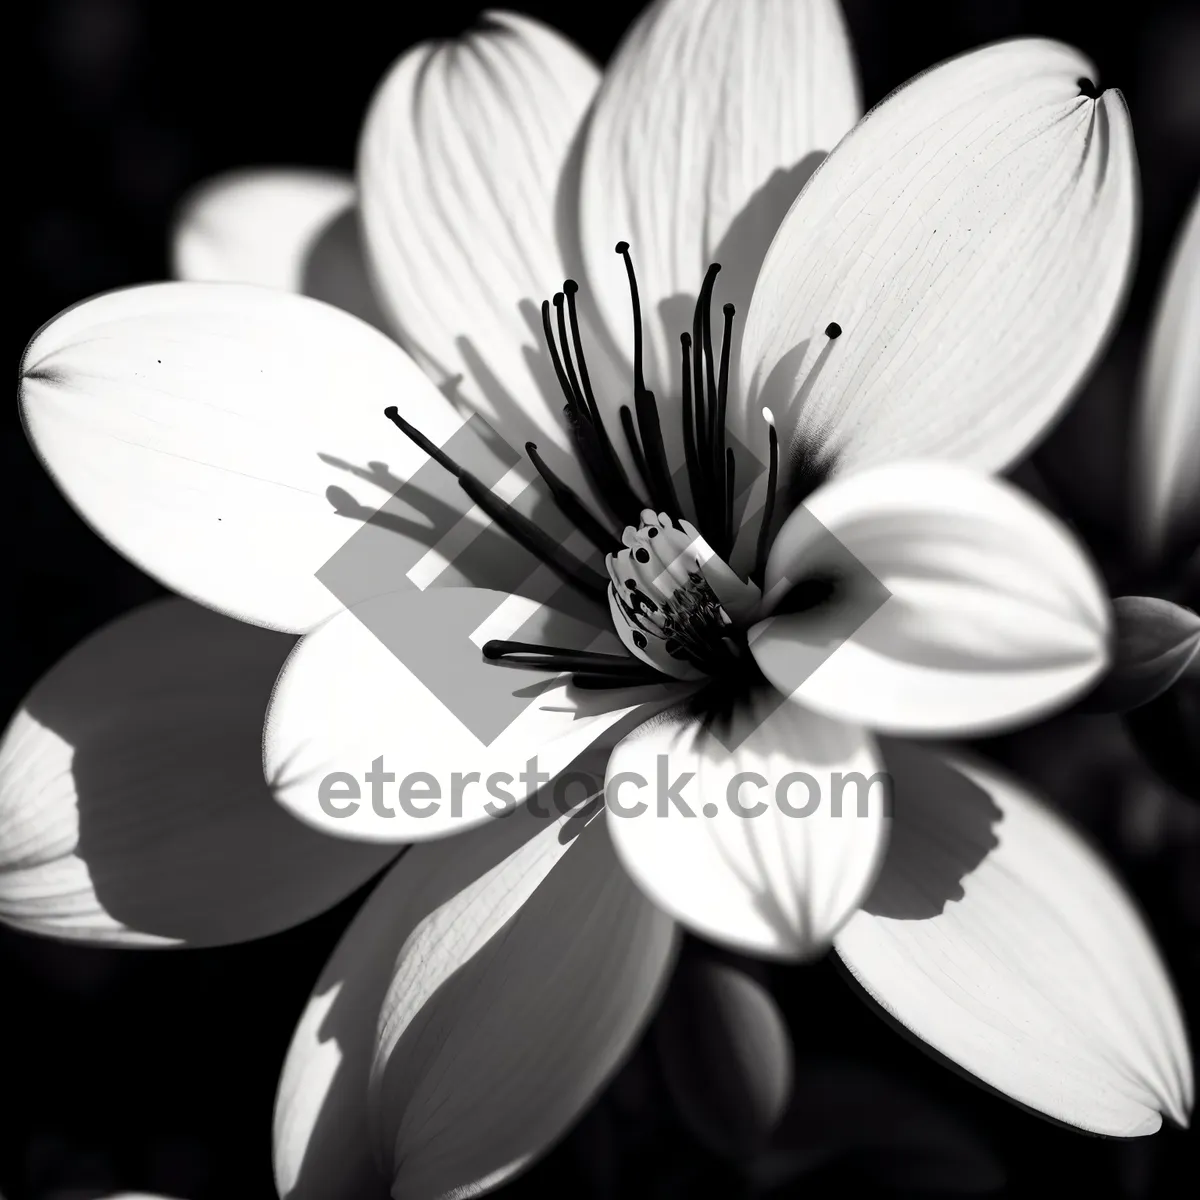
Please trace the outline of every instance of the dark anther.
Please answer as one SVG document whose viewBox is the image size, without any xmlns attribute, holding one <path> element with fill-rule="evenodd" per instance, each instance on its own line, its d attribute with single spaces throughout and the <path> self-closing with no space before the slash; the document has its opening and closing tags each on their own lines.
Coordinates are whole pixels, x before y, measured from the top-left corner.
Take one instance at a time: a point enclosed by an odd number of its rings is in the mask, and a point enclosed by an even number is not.
<svg viewBox="0 0 1200 1200">
<path fill-rule="evenodd" d="M 579 380 L 570 361 L 562 302 L 565 294 L 559 293 L 555 298 L 562 343 L 561 356 L 550 316 L 550 301 L 542 301 L 543 331 L 557 379 L 567 402 L 564 412 L 584 466 L 604 501 L 623 524 L 637 523 L 637 515 L 644 506 L 630 485 L 601 420 L 588 384 L 586 398 L 579 389 Z M 577 338 L 578 333 L 573 304 L 569 304 Z M 572 289 L 567 289 L 568 297 L 573 295 Z"/>
<path fill-rule="evenodd" d="M 648 643 L 647 639 L 643 633 L 636 631 L 634 631 L 632 635 L 632 639 L 635 645 L 639 649 L 645 649 Z"/>
<path fill-rule="evenodd" d="M 1080 77 L 1076 82 L 1081 96 L 1094 100 L 1099 98 L 1099 93 L 1093 81 L 1086 77 Z"/>
<path fill-rule="evenodd" d="M 650 553 L 643 547 L 639 547 L 634 551 L 634 556 L 637 561 L 643 564 L 650 562 Z"/>
<path fill-rule="evenodd" d="M 437 446 L 398 413 L 396 406 L 390 406 L 384 410 L 384 415 L 420 448 L 455 477 L 461 477 L 462 469 Z"/>
<path fill-rule="evenodd" d="M 827 326 L 824 332 L 831 339 L 836 339 L 842 334 L 842 327 L 836 322 L 830 322 Z"/>
<path fill-rule="evenodd" d="M 658 530 L 656 526 L 651 526 L 646 530 L 648 538 L 655 538 L 658 534 Z"/>
</svg>

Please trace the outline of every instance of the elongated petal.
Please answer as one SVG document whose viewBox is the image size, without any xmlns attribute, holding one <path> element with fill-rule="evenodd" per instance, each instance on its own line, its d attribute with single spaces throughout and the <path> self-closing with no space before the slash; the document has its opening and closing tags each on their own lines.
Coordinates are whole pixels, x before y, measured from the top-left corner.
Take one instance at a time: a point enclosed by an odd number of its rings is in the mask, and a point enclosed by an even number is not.
<svg viewBox="0 0 1200 1200">
<path fill-rule="evenodd" d="M 217 945 L 262 937 L 306 920 L 341 899 L 388 863 L 388 848 L 349 845 L 324 838 L 280 810 L 261 778 L 260 749 L 262 719 L 273 681 L 293 639 L 245 626 L 178 599 L 146 605 L 106 627 L 74 649 L 37 684 L 11 722 L 0 746 L 0 920 L 30 932 L 112 945 Z"/>
<path fill-rule="evenodd" d="M 905 463 L 858 472 L 825 485 L 788 519 L 769 553 L 765 594 L 782 609 L 750 631 L 751 652 L 766 675 L 787 696 L 827 714 L 889 732 L 944 733 L 991 729 L 1019 722 L 1066 702 L 1096 680 L 1108 662 L 1109 613 L 1105 594 L 1091 564 L 1065 528 L 1013 486 L 947 463 Z M 808 580 L 831 578 L 831 596 L 817 607 L 788 612 L 788 594 L 803 596 Z M 873 581 L 891 596 L 864 609 L 861 595 Z"/>
<path fill-rule="evenodd" d="M 887 746 L 884 755 L 896 789 L 893 837 L 875 890 L 835 940 L 837 951 L 862 986 L 892 1016 L 935 1049 L 1008 1097 L 1046 1115 L 1093 1132 L 1121 1137 L 1151 1133 L 1161 1125 L 1160 1112 L 1184 1124 L 1192 1103 L 1192 1071 L 1180 1011 L 1150 936 L 1119 882 L 1068 825 L 1014 781 L 980 765 L 946 761 L 913 746 Z"/>
<path fill-rule="evenodd" d="M 442 1200 L 489 1190 L 522 1169 L 567 1130 L 614 1071 L 643 1028 L 660 995 L 675 949 L 676 927 L 634 887 L 613 855 L 602 806 L 544 827 L 527 845 L 419 922 L 400 950 L 381 1013 L 371 1084 L 371 1114 L 383 1163 L 391 1165 L 392 1196 Z"/>
<path fill-rule="evenodd" d="M 886 780 L 878 774 L 873 741 L 863 731 L 814 715 L 767 692 L 738 705 L 729 724 L 706 727 L 684 710 L 650 721 L 625 738 L 610 756 L 606 788 L 614 844 L 632 876 L 655 902 L 701 936 L 758 955 L 796 960 L 819 953 L 861 900 L 873 881 L 886 833 Z"/>
<path fill-rule="evenodd" d="M 24 356 L 21 399 L 27 432 L 46 466 L 69 499 L 103 537 L 170 588 L 241 619 L 290 631 L 303 631 L 342 606 L 315 574 L 369 516 L 428 459 L 383 417 L 385 406 L 396 405 L 440 445 L 462 427 L 462 421 L 399 346 L 358 320 L 311 299 L 249 285 L 168 283 L 108 293 L 67 310 L 36 334 Z M 355 487 L 361 500 L 355 506 L 343 485 Z"/>
<path fill-rule="evenodd" d="M 401 946 L 422 921 L 505 861 L 548 824 L 523 808 L 506 820 L 491 822 L 454 840 L 410 848 L 381 881 L 346 931 L 317 982 L 296 1029 L 284 1063 L 275 1103 L 273 1153 L 277 1189 L 284 1200 L 341 1200 L 348 1196 L 369 1200 L 388 1196 L 388 1185 L 374 1158 L 367 1109 L 368 1084 L 378 1020 Z"/>
<path fill-rule="evenodd" d="M 624 264 L 612 251 L 620 239 L 631 243 L 647 332 L 647 373 L 663 400 L 679 394 L 679 335 L 692 327 L 692 306 L 709 262 L 723 263 L 718 300 L 734 302 L 743 316 L 757 270 L 782 218 L 817 163 L 855 123 L 861 111 L 852 51 L 837 0 L 658 0 L 633 26 L 607 71 L 588 130 L 581 184 L 581 231 L 583 259 L 603 317 L 618 346 L 632 350 L 630 297 Z M 663 422 L 667 433 L 678 440 L 677 420 Z"/>
<path fill-rule="evenodd" d="M 793 1085 L 793 1048 L 785 1017 L 773 999 L 761 964 L 716 951 L 695 940 L 686 943 L 663 1003 L 661 1017 L 654 1025 L 654 1039 L 665 1081 L 680 1114 L 694 1136 L 717 1153 L 740 1159 L 760 1150 L 788 1107 Z"/>
<path fill-rule="evenodd" d="M 302 640 L 278 679 L 264 736 L 267 777 L 278 780 L 279 799 L 301 819 L 335 836 L 406 843 L 460 831 L 510 810 L 623 721 L 627 726 L 642 705 L 664 704 L 671 693 L 660 686 L 583 690 L 559 672 L 518 669 L 485 659 L 480 647 L 493 637 L 537 644 L 621 652 L 614 635 L 589 622 L 588 610 L 573 616 L 553 607 L 483 589 L 465 588 L 385 594 L 338 615 Z M 566 774 L 556 794 L 561 811 L 580 802 L 579 787 Z M 384 774 L 375 785 L 366 776 L 379 771 Z M 594 619 L 606 616 L 597 605 Z"/>
<path fill-rule="evenodd" d="M 1193 201 L 1171 261 L 1159 304 L 1139 394 L 1135 457 L 1135 533 L 1145 557 L 1153 557 L 1175 548 L 1185 551 L 1200 542 L 1200 194 Z"/>
<path fill-rule="evenodd" d="M 366 118 L 359 151 L 359 176 L 366 243 L 379 291 L 396 333 L 438 383 L 494 423 L 515 446 L 530 438 L 566 447 L 568 434 L 561 415 L 564 402 L 543 339 L 539 306 L 562 287 L 566 273 L 557 230 L 559 189 L 577 127 L 598 83 L 598 70 L 569 42 L 537 21 L 507 13 L 489 13 L 480 27 L 456 41 L 420 44 L 398 60 L 376 94 Z M 556 470 L 569 471 L 569 464 L 553 461 Z"/>
<path fill-rule="evenodd" d="M 755 287 L 742 347 L 740 419 L 757 422 L 763 404 L 773 408 L 783 449 L 854 466 L 903 457 L 949 458 L 996 470 L 1016 459 L 1058 414 L 1096 357 L 1115 319 L 1130 268 L 1136 224 L 1137 180 L 1129 118 L 1119 92 L 1108 90 L 1096 100 L 1081 93 L 1080 79 L 1096 79 L 1094 67 L 1074 49 L 1050 40 L 1015 40 L 965 54 L 913 79 L 874 109 L 822 164 L 780 227 Z M 832 322 L 841 336 L 826 336 Z"/>
</svg>

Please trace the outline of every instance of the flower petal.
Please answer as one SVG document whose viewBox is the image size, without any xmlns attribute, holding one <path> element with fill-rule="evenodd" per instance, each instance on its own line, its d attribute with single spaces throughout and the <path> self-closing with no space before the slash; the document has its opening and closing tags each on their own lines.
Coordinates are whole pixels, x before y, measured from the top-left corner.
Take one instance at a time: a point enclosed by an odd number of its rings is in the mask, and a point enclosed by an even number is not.
<svg viewBox="0 0 1200 1200">
<path fill-rule="evenodd" d="M 439 1200 L 486 1191 L 521 1170 L 567 1130 L 618 1066 L 654 1009 L 674 956 L 677 927 L 634 888 L 613 854 L 601 806 L 545 827 L 504 861 L 435 909 L 422 905 L 419 924 L 402 921 L 411 931 L 397 957 L 380 1016 L 368 1103 L 383 1163 L 390 1165 L 392 1193 L 418 1200 Z"/>
<path fill-rule="evenodd" d="M 789 517 L 771 549 L 765 579 L 767 603 L 782 608 L 750 631 L 751 651 L 762 670 L 782 693 L 825 714 L 890 732 L 923 733 L 981 731 L 1015 723 L 1062 704 L 1092 683 L 1107 665 L 1108 605 L 1096 572 L 1066 529 L 1013 486 L 947 463 L 902 463 L 843 476 L 819 489 Z M 833 593 L 824 604 L 798 611 L 783 597 L 803 595 L 807 581 L 828 577 Z M 880 603 L 880 585 L 890 594 Z"/>
<path fill-rule="evenodd" d="M 172 273 L 177 279 L 200 282 L 236 282 L 251 283 L 298 292 L 335 305 L 383 329 L 386 325 L 368 277 L 359 227 L 354 182 L 348 175 L 319 169 L 269 169 L 235 170 L 206 181 L 185 197 L 176 219 L 172 243 Z"/>
<path fill-rule="evenodd" d="M 305 260 L 322 231 L 337 217 L 354 205 L 354 183 L 349 176 L 332 171 L 263 169 L 230 172 L 204 182 L 185 197 L 176 219 L 171 248 L 173 275 L 180 280 L 253 283 L 298 292 L 304 291 Z"/>
<path fill-rule="evenodd" d="M 277 781 L 279 799 L 301 819 L 331 835 L 388 842 L 411 842 L 460 831 L 513 809 L 547 779 L 555 777 L 616 725 L 628 726 L 643 705 L 665 704 L 680 691 L 657 686 L 595 690 L 579 688 L 564 673 L 513 668 L 484 658 L 480 647 L 491 638 L 621 653 L 616 637 L 597 623 L 607 615 L 597 605 L 573 611 L 485 589 L 459 587 L 427 592 L 385 593 L 336 616 L 302 640 L 278 680 L 264 735 L 267 776 Z M 561 779 L 556 802 L 566 809 L 581 799 L 568 771 Z M 384 772 L 381 782 L 369 785 L 368 773 Z"/>
<path fill-rule="evenodd" d="M 1152 558 L 1177 547 L 1185 551 L 1200 541 L 1200 335 L 1200 193 L 1193 202 L 1173 255 L 1162 291 L 1140 389 L 1135 449 L 1135 503 L 1141 549 Z"/>
<path fill-rule="evenodd" d="M 793 1048 L 786 1019 L 775 1002 L 760 963 L 735 957 L 693 940 L 685 943 L 654 1028 L 654 1041 L 665 1082 L 681 1118 L 695 1138 L 716 1153 L 738 1160 L 761 1150 L 790 1103 L 793 1085 Z"/>
<path fill-rule="evenodd" d="M 863 731 L 817 716 L 767 691 L 738 704 L 729 724 L 705 725 L 683 709 L 648 722 L 622 740 L 610 756 L 606 787 L 614 845 L 632 876 L 656 903 L 703 937 L 761 956 L 797 960 L 819 953 L 862 899 L 874 878 L 886 834 L 886 779 L 877 775 L 874 745 Z M 855 813 L 842 813 L 847 786 L 855 799 Z"/>
<path fill-rule="evenodd" d="M 462 429 L 462 420 L 398 346 L 357 319 L 305 297 L 241 284 L 167 283 L 104 294 L 67 310 L 35 335 L 24 356 L 21 399 L 27 432 L 48 469 L 79 512 L 117 549 L 173 589 L 241 619 L 291 631 L 303 631 L 342 606 L 315 574 L 373 511 L 429 460 L 383 418 L 384 407 L 396 405 L 439 445 Z M 356 504 L 341 486 L 353 475 L 378 486 L 359 490 L 371 507 Z"/>
<path fill-rule="evenodd" d="M 260 749 L 262 719 L 273 680 L 293 641 L 284 635 L 244 626 L 180 600 L 166 600 L 132 611 L 77 646 L 35 686 L 0 741 L 0 920 L 29 932 L 112 945 L 217 945 L 263 937 L 306 920 L 337 902 L 389 862 L 388 847 L 347 845 L 323 838 L 279 809 L 261 778 Z"/>
<path fill-rule="evenodd" d="M 561 288 L 566 272 L 556 230 L 559 190 L 572 141 L 600 77 L 594 65 L 565 38 L 528 17 L 492 12 L 477 29 L 458 40 L 421 44 L 401 56 L 379 89 L 367 115 L 359 150 L 359 173 L 365 240 L 383 306 L 403 343 L 441 386 L 494 423 L 515 446 L 531 438 L 568 447 L 562 399 L 542 336 L 540 302 Z M 555 471 L 573 471 L 570 461 L 551 460 Z"/>
<path fill-rule="evenodd" d="M 757 280 L 741 351 L 742 394 L 730 414 L 750 426 L 765 404 L 774 411 L 783 451 L 855 466 L 903 457 L 949 458 L 996 470 L 1015 460 L 1059 413 L 1100 351 L 1123 298 L 1136 229 L 1137 177 L 1129 119 L 1121 95 L 1111 90 L 1090 100 L 1077 81 L 1096 77 L 1092 65 L 1073 48 L 1047 40 L 1013 40 L 968 53 L 918 76 L 874 108 L 821 165 L 783 222 Z M 825 334 L 832 322 L 843 332 L 834 339 Z"/>
<path fill-rule="evenodd" d="M 647 329 L 647 378 L 662 400 L 678 394 L 679 334 L 692 328 L 692 306 L 709 262 L 723 262 L 720 295 L 744 312 L 758 267 L 784 214 L 820 159 L 850 129 L 861 113 L 857 79 L 844 21 L 837 0 L 659 0 L 632 27 L 606 73 L 587 135 L 581 184 L 581 249 L 598 307 L 618 346 L 631 347 L 631 308 L 625 266 L 612 250 L 620 239 L 630 242 Z M 675 422 L 664 422 L 664 432 L 675 436 Z"/>
<path fill-rule="evenodd" d="M 1159 1129 L 1161 1112 L 1184 1124 L 1192 1101 L 1192 1075 L 1184 1027 L 1171 985 L 1145 927 L 1118 881 L 1075 832 L 1016 782 L 980 765 L 946 761 L 913 746 L 887 746 L 884 755 L 895 782 L 894 834 L 875 890 L 835 940 L 837 951 L 861 985 L 894 1018 L 942 1054 L 1000 1092 L 1040 1113 L 1090 1131 L 1115 1136 L 1135 1136 Z"/>
<path fill-rule="evenodd" d="M 374 1159 L 367 1110 L 368 1084 L 378 1019 L 400 949 L 421 922 L 489 872 L 499 868 L 533 836 L 547 825 L 526 807 L 453 840 L 410 848 L 377 886 L 345 932 L 318 981 L 297 1026 L 285 1060 L 275 1102 L 273 1152 L 277 1190 L 284 1200 L 337 1200 L 386 1196 L 389 1188 Z"/>
<path fill-rule="evenodd" d="M 1200 617 L 1195 612 L 1158 597 L 1124 596 L 1113 600 L 1114 632 L 1113 661 L 1110 670 L 1084 701 L 1089 712 L 1127 712 L 1149 703 L 1172 687 L 1187 671 L 1200 654 Z"/>
</svg>

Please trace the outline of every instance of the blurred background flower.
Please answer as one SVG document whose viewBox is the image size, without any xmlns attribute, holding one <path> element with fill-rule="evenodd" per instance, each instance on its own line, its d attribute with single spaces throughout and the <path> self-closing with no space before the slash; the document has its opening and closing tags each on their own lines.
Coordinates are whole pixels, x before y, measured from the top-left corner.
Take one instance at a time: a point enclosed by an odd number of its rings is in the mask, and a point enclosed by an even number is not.
<svg viewBox="0 0 1200 1200">
<path fill-rule="evenodd" d="M 628 1066 L 573 1134 L 547 1159 L 500 1194 L 512 1196 L 825 1196 L 853 1187 L 867 1194 L 1181 1195 L 1185 1140 L 1176 1130 L 1129 1144 L 1086 1138 L 1035 1119 L 950 1073 L 901 1040 L 841 983 L 834 960 L 806 970 L 751 967 L 690 942 L 667 1006 Z M 50 0 L 21 12 L 14 42 L 21 126 L 17 206 L 17 314 L 11 325 L 13 362 L 31 330 L 71 302 L 96 291 L 168 275 L 167 232 L 177 202 L 196 182 L 244 164 L 309 162 L 346 170 L 369 93 L 403 46 L 469 23 L 479 6 L 447 0 L 426 12 L 343 1 L 334 20 L 312 20 L 293 6 L 120 0 Z M 5 980 L 4 1073 L 14 1109 L 0 1141 L 0 1195 L 100 1197 L 140 1191 L 187 1199 L 272 1196 L 268 1118 L 281 1063 L 304 998 L 364 892 L 307 924 L 249 945 L 171 955 L 135 956 L 50 943 L 0 929 L 0 972 Z M 1071 41 L 1100 65 L 1100 85 L 1121 87 L 1131 108 L 1143 180 L 1142 256 L 1124 323 L 1086 393 L 1038 458 L 1040 471 L 1101 560 L 1119 557 L 1129 454 L 1123 437 L 1153 306 L 1200 169 L 1200 20 L 1192 5 L 1148 2 L 1113 15 L 1078 0 L 889 4 L 882 0 L 845 0 L 867 105 L 928 64 L 992 38 L 1039 33 Z M 1196 1026 L 1200 912 L 1197 808 L 1142 766 L 1118 718 L 1070 714 L 1029 733 L 982 743 L 980 748 L 1032 780 L 1092 833 L 1141 899 Z M 83 636 L 161 590 L 93 536 L 39 471 L 11 411 L 4 432 L 4 477 L 18 538 L 8 591 L 18 609 L 7 624 L 3 697 L 6 715 L 47 667 Z M 641 4 L 520 3 L 604 60 Z M 755 1010 L 762 1043 L 722 1046 L 730 1011 Z"/>
</svg>

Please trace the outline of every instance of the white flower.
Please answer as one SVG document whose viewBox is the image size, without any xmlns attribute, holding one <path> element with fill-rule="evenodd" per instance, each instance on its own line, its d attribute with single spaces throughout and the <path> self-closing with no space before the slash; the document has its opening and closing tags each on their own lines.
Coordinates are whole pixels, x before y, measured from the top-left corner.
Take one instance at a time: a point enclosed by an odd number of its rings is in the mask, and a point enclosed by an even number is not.
<svg viewBox="0 0 1200 1200">
<path fill-rule="evenodd" d="M 531 20 L 498 14 L 477 34 L 404 54 L 375 97 L 361 140 L 358 199 L 367 264 L 398 345 L 346 313 L 275 288 L 310 286 L 313 245 L 353 253 L 346 189 L 317 176 L 241 177 L 192 205 L 175 254 L 182 269 L 244 282 L 158 284 L 99 297 L 67 311 L 34 337 L 24 362 L 23 409 L 31 438 L 64 491 L 104 537 L 169 586 L 226 614 L 301 637 L 272 691 L 263 753 L 274 798 L 357 860 L 363 880 L 388 846 L 416 841 L 375 890 L 338 947 L 302 1018 L 280 1083 L 275 1162 L 283 1196 L 341 1196 L 372 1187 L 406 1197 L 463 1195 L 502 1182 L 559 1137 L 608 1077 L 652 1011 L 673 956 L 676 922 L 761 954 L 801 959 L 834 944 L 867 990 L 936 1049 L 1027 1106 L 1091 1130 L 1131 1136 L 1186 1117 L 1192 1087 L 1184 1033 L 1168 980 L 1125 894 L 1071 832 L 1011 782 L 900 743 L 881 754 L 872 732 L 951 735 L 1019 722 L 1077 695 L 1105 665 L 1108 614 L 1091 567 L 1062 527 L 1012 489 L 983 475 L 1015 460 L 1059 413 L 1105 340 L 1124 290 L 1135 226 L 1136 178 L 1129 123 L 1119 93 L 1097 94 L 1086 59 L 1048 40 L 1000 43 L 914 79 L 863 119 L 839 10 L 818 0 L 664 0 L 636 24 L 602 81 L 573 47 Z M 126 917 L 86 883 L 83 780 L 69 773 L 72 707 L 50 680 L 5 743 L 13 886 L 0 911 L 30 927 L 121 938 Z M 480 781 L 505 777 L 513 802 L 535 793 L 548 778 L 573 768 L 585 793 L 614 800 L 619 775 L 692 774 L 693 801 L 727 797 L 737 776 L 891 772 L 897 800 L 890 851 L 884 814 L 738 817 L 611 817 L 591 803 L 548 822 L 527 804 L 496 820 Z M 138 720 L 199 709 L 186 672 L 207 670 L 211 653 L 137 652 L 137 616 L 95 640 L 132 664 L 116 686 Z M 225 838 L 240 872 L 271 865 L 262 925 L 274 928 L 314 861 L 245 843 L 230 816 Z M 423 773 L 458 798 L 425 817 L 396 805 L 389 775 Z M 482 737 L 447 708 L 446 681 L 497 729 Z M 63 865 L 101 917 L 70 926 Z M 213 706 L 256 694 L 232 671 L 209 683 Z M 353 532 L 357 556 L 349 573 L 330 570 Z M 199 867 L 177 850 L 169 888 Z M 317 795 L 337 772 L 356 777 L 337 794 Z M 611 550 L 602 575 L 590 539 Z"/>
</svg>

